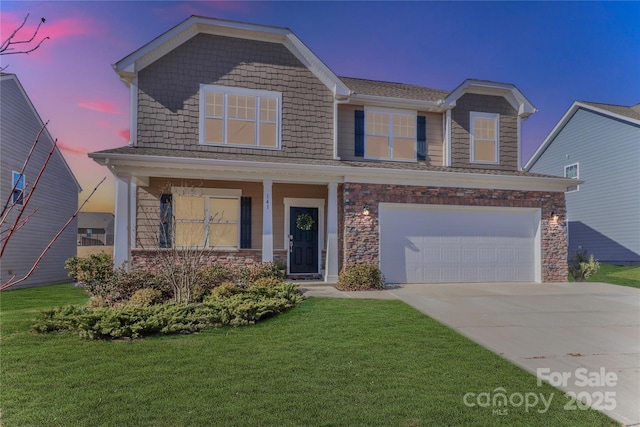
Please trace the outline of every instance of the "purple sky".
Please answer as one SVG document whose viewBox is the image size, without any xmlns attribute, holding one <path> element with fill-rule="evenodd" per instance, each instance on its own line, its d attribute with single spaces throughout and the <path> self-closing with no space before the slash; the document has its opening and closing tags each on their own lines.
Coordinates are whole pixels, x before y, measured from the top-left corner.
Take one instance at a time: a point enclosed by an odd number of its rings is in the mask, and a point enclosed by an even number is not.
<svg viewBox="0 0 640 427">
<path fill-rule="evenodd" d="M 38 50 L 28 55 L 1 56 L 1 66 L 9 66 L 6 71 L 17 74 L 43 120 L 50 121 L 49 128 L 85 191 L 89 191 L 108 171 L 87 158 L 87 152 L 127 145 L 128 137 L 128 90 L 113 71 L 111 65 L 193 14 L 289 28 L 326 64 L 338 75 L 416 84 L 450 91 L 467 78 L 485 79 L 515 84 L 540 111 L 523 123 L 523 159 L 527 161 L 574 100 L 579 100 L 632 106 L 640 101 L 640 2 L 232 2 L 15 2 L 3 0 L 0 4 L 0 34 L 3 41 L 28 13 L 32 14 L 23 33 L 28 36 L 41 17 L 47 18 L 40 35 L 52 37 Z M 113 211 L 113 180 L 109 180 L 85 211 Z"/>
</svg>

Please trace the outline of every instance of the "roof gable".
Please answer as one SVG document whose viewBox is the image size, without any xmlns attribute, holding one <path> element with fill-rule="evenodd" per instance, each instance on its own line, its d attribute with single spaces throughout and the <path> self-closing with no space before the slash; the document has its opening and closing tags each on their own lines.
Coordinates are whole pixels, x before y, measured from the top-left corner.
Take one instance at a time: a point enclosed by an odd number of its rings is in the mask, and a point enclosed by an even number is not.
<svg viewBox="0 0 640 427">
<path fill-rule="evenodd" d="M 299 60 L 322 82 L 333 92 L 334 96 L 348 96 L 350 92 L 343 82 L 308 48 L 287 28 L 274 27 L 223 20 L 198 16 L 191 17 L 169 30 L 116 63 L 114 69 L 128 86 L 138 72 L 158 59 L 198 34 L 207 34 L 227 36 L 238 38 L 282 44 Z"/>
<path fill-rule="evenodd" d="M 530 170 L 548 147 L 572 118 L 579 109 L 583 109 L 594 112 L 601 115 L 615 120 L 619 120 L 640 126 L 640 114 L 634 110 L 634 107 L 629 107 L 580 101 L 575 101 L 552 130 L 525 166 L 526 171 Z"/>
<path fill-rule="evenodd" d="M 507 83 L 502 83 L 485 80 L 467 79 L 449 94 L 445 100 L 444 105 L 451 108 L 455 106 L 458 99 L 467 93 L 497 96 L 503 96 L 516 110 L 521 118 L 525 119 L 536 112 L 537 110 L 515 85 Z"/>
<path fill-rule="evenodd" d="M 43 133 L 51 142 L 56 140 L 52 137 L 36 109 L 18 78 L 16 74 L 2 73 L 0 76 L 0 82 L 10 81 L 14 81 L 19 91 L 32 113 L 34 118 L 38 124 L 39 127 L 43 128 Z M 56 144 L 55 152 L 64 166 L 79 191 L 83 190 L 80 185 L 57 145 Z M 6 109 L 6 106 L 2 107 Z"/>
</svg>

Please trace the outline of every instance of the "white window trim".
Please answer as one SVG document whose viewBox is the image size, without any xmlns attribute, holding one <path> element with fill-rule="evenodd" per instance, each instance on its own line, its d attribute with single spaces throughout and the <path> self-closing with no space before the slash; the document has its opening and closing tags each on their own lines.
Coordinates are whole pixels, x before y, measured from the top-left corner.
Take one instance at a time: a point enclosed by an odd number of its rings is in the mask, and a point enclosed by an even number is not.
<svg viewBox="0 0 640 427">
<path fill-rule="evenodd" d="M 499 152 L 500 140 L 499 130 L 500 116 L 498 113 L 470 112 L 470 151 L 469 153 L 470 163 L 475 164 L 488 164 L 495 165 L 500 164 Z M 495 136 L 496 134 L 494 153 L 496 161 L 492 162 L 474 160 L 474 144 L 475 146 L 474 128 L 475 118 L 493 119 L 495 124 Z"/>
<path fill-rule="evenodd" d="M 381 160 L 399 162 L 417 162 L 417 111 L 415 110 L 394 109 L 390 108 L 372 107 L 365 107 L 364 140 L 364 158 L 370 160 Z M 367 156 L 367 136 L 369 135 L 367 132 L 367 113 L 379 113 L 393 115 L 397 115 L 410 116 L 414 118 L 414 127 L 416 127 L 414 142 L 414 159 L 396 159 L 392 157 L 392 129 L 390 128 L 389 135 L 379 135 L 371 134 L 377 136 L 388 136 L 389 157 L 377 157 Z M 390 120 L 390 127 L 392 127 L 392 123 Z"/>
<path fill-rule="evenodd" d="M 281 145 L 282 102 L 282 93 L 280 92 L 239 88 L 216 85 L 200 84 L 199 99 L 199 144 L 203 145 L 233 147 L 254 149 L 267 150 L 281 150 Z M 276 147 L 265 147 L 258 145 L 254 145 L 230 144 L 226 143 L 227 136 L 226 131 L 227 127 L 226 106 L 226 95 L 233 95 L 277 98 L 276 127 Z M 225 95 L 225 99 L 224 103 L 225 113 L 223 117 L 223 138 L 225 142 L 221 143 L 208 142 L 205 139 L 206 132 L 205 127 L 206 122 L 205 118 L 206 106 L 206 93 L 219 93 Z M 256 136 L 255 142 L 259 142 L 258 138 L 260 121 L 259 117 L 260 109 L 256 108 L 256 128 L 255 132 Z"/>
<path fill-rule="evenodd" d="M 206 242 L 205 248 L 211 250 L 223 250 L 227 251 L 240 249 L 241 229 L 241 210 L 240 201 L 242 194 L 242 190 L 238 189 L 191 188 L 187 187 L 171 187 L 171 194 L 180 196 L 197 197 L 205 198 L 204 205 L 204 219 L 203 217 L 204 229 L 203 242 Z M 236 224 L 238 225 L 237 236 L 237 246 L 210 246 L 208 239 L 210 220 L 211 220 L 210 209 L 210 198 L 221 198 L 236 199 L 238 203 L 238 215 Z M 175 246 L 181 249 L 198 248 L 188 246 Z M 188 220 L 180 222 L 201 222 L 198 220 Z M 178 221 L 174 217 L 174 222 Z"/>
<path fill-rule="evenodd" d="M 11 200 L 12 203 L 16 203 L 13 199 L 13 190 L 21 190 L 22 192 L 22 203 L 19 205 L 23 205 L 25 200 L 26 180 L 26 176 L 16 171 L 12 171 L 12 175 L 11 186 L 12 189 Z M 20 177 L 22 177 L 21 182 L 22 180 L 22 187 L 17 186 L 16 183 L 16 176 L 18 176 L 18 182 L 20 181 Z"/>
<path fill-rule="evenodd" d="M 580 172 L 579 162 L 578 162 L 570 164 L 564 166 L 564 172 L 563 176 L 568 179 L 567 174 L 567 169 L 572 167 L 575 166 L 576 168 L 576 177 L 570 178 L 573 179 L 579 180 Z M 566 193 L 570 193 L 579 191 L 579 186 L 577 183 L 575 186 L 567 187 L 567 189 Z M 574 190 L 567 190 L 572 187 L 576 187 L 575 188 Z"/>
</svg>

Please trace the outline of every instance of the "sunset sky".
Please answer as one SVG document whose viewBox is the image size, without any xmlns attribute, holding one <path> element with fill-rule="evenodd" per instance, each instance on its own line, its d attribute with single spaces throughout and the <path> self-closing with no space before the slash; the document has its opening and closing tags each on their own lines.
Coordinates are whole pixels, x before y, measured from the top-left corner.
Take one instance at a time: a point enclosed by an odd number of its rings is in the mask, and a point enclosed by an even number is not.
<svg viewBox="0 0 640 427">
<path fill-rule="evenodd" d="M 640 104 L 640 2 L 301 2 L 165 2 L 78 2 L 15 2 L 3 0 L 0 4 L 0 37 L 3 41 L 30 12 L 30 17 L 21 34 L 28 38 L 41 17 L 47 18 L 39 36 L 49 36 L 40 49 L 28 55 L 0 56 L 0 66 L 17 75 L 43 120 L 50 121 L 49 129 L 86 193 L 103 177 L 111 174 L 87 157 L 88 152 L 127 145 L 128 140 L 128 90 L 111 68 L 114 63 L 190 16 L 197 15 L 290 28 L 336 75 L 415 84 L 450 91 L 467 78 L 485 79 L 515 84 L 540 111 L 523 124 L 523 159 L 528 159 L 575 100 L 627 105 Z M 113 211 L 113 179 L 109 179 L 85 211 Z"/>
</svg>

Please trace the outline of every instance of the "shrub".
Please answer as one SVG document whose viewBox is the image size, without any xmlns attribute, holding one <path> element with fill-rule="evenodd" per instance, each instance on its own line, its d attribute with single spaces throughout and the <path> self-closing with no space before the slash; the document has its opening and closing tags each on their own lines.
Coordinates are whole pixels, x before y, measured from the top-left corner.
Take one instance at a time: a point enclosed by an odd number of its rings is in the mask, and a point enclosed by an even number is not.
<svg viewBox="0 0 640 427">
<path fill-rule="evenodd" d="M 73 257 L 68 259 L 65 263 L 65 269 L 68 270 L 68 275 L 75 281 L 81 284 L 91 296 L 104 296 L 104 292 L 103 288 L 113 274 L 113 261 L 110 255 L 102 253 L 100 254 L 93 254 L 86 258 Z"/>
<path fill-rule="evenodd" d="M 230 282 L 225 282 L 211 291 L 211 296 L 215 299 L 225 299 L 240 292 L 241 292 L 241 288 L 234 283 Z"/>
<path fill-rule="evenodd" d="M 109 305 L 107 300 L 103 297 L 97 296 L 92 296 L 87 303 L 87 306 L 93 308 L 99 308 L 106 307 Z"/>
<path fill-rule="evenodd" d="M 599 270 L 600 266 L 599 262 L 595 260 L 593 254 L 587 256 L 587 250 L 582 250 L 576 252 L 570 260 L 569 263 L 569 272 L 574 280 L 580 282 L 585 281 Z"/>
<path fill-rule="evenodd" d="M 158 304 L 162 302 L 162 292 L 156 289 L 147 288 L 143 288 L 138 290 L 133 294 L 129 300 L 129 304 L 135 306 L 142 307 L 146 307 Z"/>
<path fill-rule="evenodd" d="M 248 286 L 256 282 L 257 280 L 265 278 L 273 278 L 281 281 L 284 279 L 284 275 L 281 269 L 273 262 L 264 262 L 255 264 L 250 267 L 245 267 L 239 268 L 239 273 L 236 282 L 242 285 Z"/>
<path fill-rule="evenodd" d="M 289 283 L 283 283 L 275 286 L 256 286 L 246 289 L 236 288 L 238 292 L 225 299 L 218 299 L 213 296 L 207 297 L 203 304 L 191 304 L 169 303 L 147 306 L 123 305 L 114 307 L 96 308 L 85 306 L 68 306 L 43 311 L 32 327 L 33 331 L 41 333 L 63 331 L 71 331 L 87 339 L 137 338 L 149 335 L 196 332 L 209 327 L 224 325 L 246 325 L 281 312 L 299 303 L 301 298 L 296 285 Z M 230 285 L 222 285 L 218 288 L 230 288 Z"/>
<path fill-rule="evenodd" d="M 378 266 L 361 264 L 349 265 L 341 271 L 339 275 L 338 282 L 335 287 L 338 289 L 347 291 L 368 290 L 377 290 L 384 289 L 384 278 Z"/>
<path fill-rule="evenodd" d="M 252 286 L 275 286 L 280 285 L 284 281 L 281 279 L 270 277 L 264 277 L 258 279 L 254 281 Z"/>
<path fill-rule="evenodd" d="M 160 301 L 169 301 L 173 296 L 172 289 L 164 277 L 144 270 L 139 270 L 128 272 L 122 267 L 115 271 L 109 280 L 103 287 L 105 300 L 111 305 L 115 305 L 129 301 L 132 296 L 138 291 L 142 289 L 153 289 L 160 292 Z"/>
<path fill-rule="evenodd" d="M 237 273 L 236 269 L 228 266 L 216 264 L 202 269 L 199 274 L 199 281 L 202 286 L 206 288 L 209 287 L 212 289 L 226 282 L 234 282 L 236 278 Z"/>
</svg>

